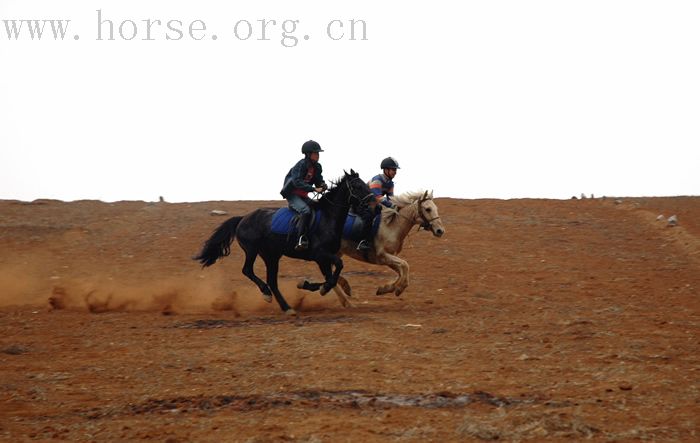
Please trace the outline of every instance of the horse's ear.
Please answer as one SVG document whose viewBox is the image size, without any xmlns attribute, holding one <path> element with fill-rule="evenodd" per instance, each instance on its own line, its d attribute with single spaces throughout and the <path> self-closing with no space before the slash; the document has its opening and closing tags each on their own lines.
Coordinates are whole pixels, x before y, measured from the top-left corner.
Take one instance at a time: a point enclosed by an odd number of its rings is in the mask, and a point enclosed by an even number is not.
<svg viewBox="0 0 700 443">
<path fill-rule="evenodd" d="M 346 170 L 343 170 L 345 176 L 349 175 L 348 174 Z"/>
<path fill-rule="evenodd" d="M 431 190 L 430 193 L 430 197 L 428 198 L 433 199 L 433 190 Z"/>
<path fill-rule="evenodd" d="M 421 198 L 421 201 L 423 201 L 427 200 L 428 196 L 428 191 L 426 190 Z"/>
<path fill-rule="evenodd" d="M 350 174 L 354 176 L 354 175 L 358 175 L 357 174 L 354 170 L 354 169 L 351 168 Z"/>
</svg>

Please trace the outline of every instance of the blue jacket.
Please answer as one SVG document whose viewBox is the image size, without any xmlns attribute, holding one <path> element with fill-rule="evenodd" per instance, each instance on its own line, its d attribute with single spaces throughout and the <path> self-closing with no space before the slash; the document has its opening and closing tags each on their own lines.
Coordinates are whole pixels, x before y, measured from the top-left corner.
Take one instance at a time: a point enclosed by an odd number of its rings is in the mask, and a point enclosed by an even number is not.
<svg viewBox="0 0 700 443">
<path fill-rule="evenodd" d="M 307 158 L 303 158 L 293 166 L 285 177 L 283 187 L 280 193 L 285 199 L 294 194 L 302 194 L 298 191 L 312 192 L 315 187 L 319 187 L 325 184 L 322 174 L 322 167 L 320 163 L 312 163 Z M 312 177 L 307 177 L 310 165 L 315 169 Z"/>
<path fill-rule="evenodd" d="M 372 178 L 369 184 L 370 191 L 373 193 L 378 203 L 388 207 L 392 207 L 395 205 L 388 199 L 394 195 L 394 184 L 392 180 L 387 178 L 384 174 L 379 174 Z"/>
</svg>

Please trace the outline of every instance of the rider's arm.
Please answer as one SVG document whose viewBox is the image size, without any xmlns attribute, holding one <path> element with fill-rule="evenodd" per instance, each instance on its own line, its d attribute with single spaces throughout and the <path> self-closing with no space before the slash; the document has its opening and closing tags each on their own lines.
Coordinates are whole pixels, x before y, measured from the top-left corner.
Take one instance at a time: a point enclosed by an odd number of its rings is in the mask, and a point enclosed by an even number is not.
<svg viewBox="0 0 700 443">
<path fill-rule="evenodd" d="M 300 160 L 293 168 L 291 172 L 291 178 L 293 186 L 297 189 L 301 189 L 305 191 L 310 192 L 314 191 L 314 187 L 310 184 L 304 181 L 307 171 L 307 166 L 305 160 Z"/>
</svg>

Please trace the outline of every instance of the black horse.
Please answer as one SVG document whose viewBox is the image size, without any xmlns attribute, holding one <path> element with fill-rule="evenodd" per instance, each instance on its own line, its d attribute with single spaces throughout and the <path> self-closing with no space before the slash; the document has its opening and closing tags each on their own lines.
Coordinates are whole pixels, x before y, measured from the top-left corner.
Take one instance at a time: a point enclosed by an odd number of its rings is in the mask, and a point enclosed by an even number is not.
<svg viewBox="0 0 700 443">
<path fill-rule="evenodd" d="M 367 205 L 372 199 L 372 194 L 367 185 L 355 171 L 347 173 L 317 201 L 311 202 L 312 209 L 321 213 L 319 224 L 313 231 L 308 234 L 309 246 L 306 251 L 295 251 L 296 239 L 295 235 L 273 233 L 271 229 L 272 217 L 278 209 L 270 208 L 260 208 L 244 216 L 233 217 L 221 224 L 205 243 L 202 250 L 194 259 L 199 261 L 205 267 L 212 265 L 220 258 L 229 255 L 232 241 L 235 236 L 246 256 L 242 272 L 258 286 L 268 302 L 274 296 L 282 310 L 288 314 L 295 314 L 279 291 L 277 279 L 280 258 L 284 255 L 293 258 L 316 262 L 326 280 L 320 289 L 323 296 L 335 286 L 343 266 L 342 260 L 336 255 L 340 249 L 343 226 L 350 208 L 357 212 L 367 211 Z M 267 269 L 266 283 L 254 274 L 254 262 L 259 254 L 264 261 Z"/>
</svg>

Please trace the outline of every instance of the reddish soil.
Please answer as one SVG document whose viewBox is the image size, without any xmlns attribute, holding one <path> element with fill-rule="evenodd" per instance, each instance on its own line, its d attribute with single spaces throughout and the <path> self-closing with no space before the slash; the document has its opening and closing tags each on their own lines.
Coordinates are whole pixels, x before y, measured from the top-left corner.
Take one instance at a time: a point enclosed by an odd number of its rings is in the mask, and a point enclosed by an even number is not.
<svg viewBox="0 0 700 443">
<path fill-rule="evenodd" d="M 287 318 L 275 304 L 266 304 L 254 285 L 241 275 L 242 255 L 236 244 L 230 256 L 206 270 L 190 259 L 215 227 L 226 218 L 209 215 L 214 208 L 236 215 L 282 202 L 212 202 L 189 204 L 77 201 L 0 202 L 0 441 L 64 439 L 74 441 L 310 441 L 465 441 L 491 440 L 698 441 L 700 437 L 700 197 L 675 198 L 556 200 L 436 200 L 448 233 L 440 240 L 423 231 L 410 234 L 402 255 L 411 265 L 411 285 L 401 297 L 374 295 L 375 288 L 394 278 L 393 271 L 347 259 L 344 275 L 353 286 L 354 308 L 343 309 L 333 294 L 299 293 L 294 284 L 302 278 L 321 278 L 313 264 L 285 259 L 281 266 L 283 291 L 301 317 Z M 671 228 L 655 218 L 678 214 L 680 225 Z"/>
</svg>

